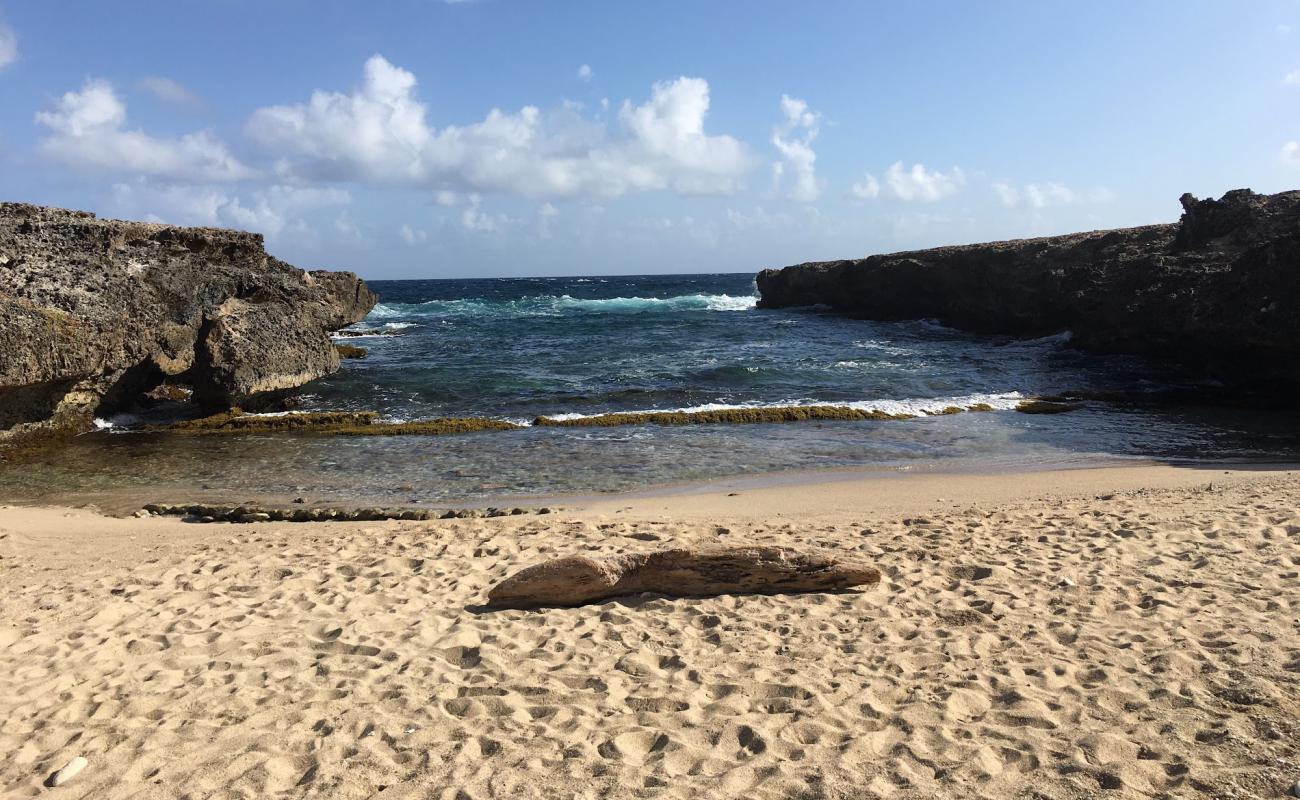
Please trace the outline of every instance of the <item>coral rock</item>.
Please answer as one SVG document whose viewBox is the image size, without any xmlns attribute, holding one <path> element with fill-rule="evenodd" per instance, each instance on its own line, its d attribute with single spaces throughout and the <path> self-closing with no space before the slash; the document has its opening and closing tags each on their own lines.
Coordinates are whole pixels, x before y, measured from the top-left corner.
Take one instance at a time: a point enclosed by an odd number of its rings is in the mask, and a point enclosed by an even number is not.
<svg viewBox="0 0 1300 800">
<path fill-rule="evenodd" d="M 945 325 L 983 333 L 1037 336 L 1069 329 L 1072 345 L 1091 352 L 1136 354 L 1174 360 L 1202 374 L 1257 393 L 1286 397 L 1300 386 L 1300 190 L 1264 196 L 1248 190 L 1234 190 L 1217 200 L 1182 196 L 1183 215 L 1178 223 L 878 255 L 862 259 L 812 263 L 762 271 L 757 278 L 761 308 L 824 305 L 849 315 L 876 320 L 936 319 Z"/>
<path fill-rule="evenodd" d="M 194 401 L 215 410 L 239 404 L 254 396 L 292 388 L 338 370 L 339 358 L 328 332 L 363 319 L 378 298 L 351 272 L 305 272 L 266 254 L 261 235 L 236 231 L 98 219 L 90 213 L 15 203 L 0 203 L 0 354 L 0 441 L 28 433 L 90 430 L 93 418 L 120 410 L 162 383 L 192 385 Z"/>
</svg>

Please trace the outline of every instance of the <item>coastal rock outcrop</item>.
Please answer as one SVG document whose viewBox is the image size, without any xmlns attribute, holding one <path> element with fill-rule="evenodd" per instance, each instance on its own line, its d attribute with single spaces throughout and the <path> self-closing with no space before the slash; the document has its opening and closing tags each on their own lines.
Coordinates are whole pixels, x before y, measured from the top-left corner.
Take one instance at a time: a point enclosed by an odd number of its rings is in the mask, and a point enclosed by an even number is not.
<svg viewBox="0 0 1300 800">
<path fill-rule="evenodd" d="M 91 213 L 16 203 L 0 204 L 0 441 L 42 431 L 78 431 L 91 429 L 94 417 L 127 407 L 142 394 L 164 383 L 190 385 L 195 403 L 209 409 L 227 408 L 263 394 L 293 388 L 339 369 L 339 357 L 328 332 L 361 320 L 378 298 L 351 272 L 303 271 L 266 254 L 261 235 L 230 230 L 99 219 Z"/>
<path fill-rule="evenodd" d="M 757 277 L 761 308 L 825 305 L 836 311 L 874 320 L 936 319 L 943 324 L 976 332 L 1033 336 L 1071 330 L 1073 345 L 1092 352 L 1138 354 L 1176 360 L 1203 374 L 1254 389 L 1289 391 L 1300 386 L 1300 190 L 1264 196 L 1245 189 L 1227 192 L 1221 199 L 1199 200 L 1189 194 L 1182 196 L 1183 215 L 1178 223 L 878 255 L 861 259 L 812 263 L 762 271 Z"/>
<path fill-rule="evenodd" d="M 651 593 L 682 597 L 738 593 L 780 594 L 802 592 L 822 592 L 878 583 L 882 574 L 873 567 L 844 561 L 827 555 L 803 553 L 784 547 L 750 546 L 729 548 L 679 549 L 596 558 L 574 556 L 551 560 L 519 571 L 489 590 L 488 608 L 527 608 L 580 605 L 620 596 Z"/>
</svg>

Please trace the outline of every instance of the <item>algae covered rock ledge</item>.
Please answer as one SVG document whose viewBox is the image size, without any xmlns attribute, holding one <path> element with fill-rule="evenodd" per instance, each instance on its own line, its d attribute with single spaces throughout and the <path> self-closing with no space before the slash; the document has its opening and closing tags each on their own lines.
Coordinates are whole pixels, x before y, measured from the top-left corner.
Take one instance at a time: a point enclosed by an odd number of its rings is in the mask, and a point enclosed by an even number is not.
<svg viewBox="0 0 1300 800">
<path fill-rule="evenodd" d="M 95 417 L 130 406 L 139 396 L 165 382 L 190 385 L 195 403 L 210 409 L 226 408 L 259 395 L 290 389 L 338 370 L 340 359 L 328 333 L 364 318 L 378 298 L 351 272 L 303 271 L 266 254 L 261 235 L 237 231 L 99 219 L 91 213 L 17 203 L 0 203 L 0 438 L 0 442 L 23 434 L 89 430 Z"/>
</svg>

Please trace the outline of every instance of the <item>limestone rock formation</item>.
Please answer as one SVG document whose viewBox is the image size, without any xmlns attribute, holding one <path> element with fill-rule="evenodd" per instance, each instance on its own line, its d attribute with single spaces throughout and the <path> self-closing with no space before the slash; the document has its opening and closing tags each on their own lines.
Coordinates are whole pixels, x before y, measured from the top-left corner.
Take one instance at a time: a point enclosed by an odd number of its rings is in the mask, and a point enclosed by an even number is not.
<svg viewBox="0 0 1300 800">
<path fill-rule="evenodd" d="M 674 596 L 703 596 L 737 593 L 766 593 L 822 592 L 878 583 L 881 576 L 878 569 L 819 554 L 804 553 L 772 545 L 709 549 L 677 549 L 596 559 L 584 556 L 560 558 L 522 569 L 490 590 L 488 597 L 489 608 L 526 608 L 581 605 L 615 597 L 649 592 Z"/>
<path fill-rule="evenodd" d="M 192 385 L 194 402 L 214 410 L 239 404 L 257 395 L 293 388 L 337 370 L 340 361 L 327 333 L 363 319 L 377 298 L 352 272 L 305 272 L 266 254 L 261 235 L 236 231 L 98 219 L 91 213 L 14 203 L 0 204 L 0 441 L 39 431 L 77 431 L 90 429 L 94 417 L 118 410 L 163 382 Z"/>
<path fill-rule="evenodd" d="M 1178 223 L 1032 239 L 939 248 L 765 270 L 757 276 L 761 308 L 825 305 L 838 312 L 875 320 L 935 319 L 950 326 L 978 332 L 1031 336 L 1071 330 L 1073 345 L 1095 352 L 1139 354 L 1176 360 L 1207 375 L 1252 388 L 1290 390 L 1300 386 L 1300 190 L 1265 196 L 1247 190 L 1234 190 L 1217 200 L 1182 196 L 1183 214 Z"/>
</svg>

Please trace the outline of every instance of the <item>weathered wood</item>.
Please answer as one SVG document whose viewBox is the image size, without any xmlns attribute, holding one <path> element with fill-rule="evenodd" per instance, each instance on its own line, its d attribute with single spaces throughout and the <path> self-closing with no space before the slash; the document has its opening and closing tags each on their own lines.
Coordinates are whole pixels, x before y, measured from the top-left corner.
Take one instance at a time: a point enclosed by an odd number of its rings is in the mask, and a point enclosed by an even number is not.
<svg viewBox="0 0 1300 800">
<path fill-rule="evenodd" d="M 803 592 L 822 592 L 878 583 L 881 576 L 876 568 L 821 554 L 805 553 L 778 546 L 748 546 L 727 548 L 680 549 L 598 558 L 575 556 L 556 559 L 528 567 L 508 577 L 488 592 L 488 608 L 527 608 L 582 605 L 619 596 L 649 593 L 683 597 L 741 593 L 777 594 Z"/>
</svg>

